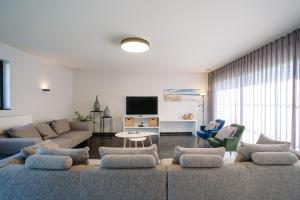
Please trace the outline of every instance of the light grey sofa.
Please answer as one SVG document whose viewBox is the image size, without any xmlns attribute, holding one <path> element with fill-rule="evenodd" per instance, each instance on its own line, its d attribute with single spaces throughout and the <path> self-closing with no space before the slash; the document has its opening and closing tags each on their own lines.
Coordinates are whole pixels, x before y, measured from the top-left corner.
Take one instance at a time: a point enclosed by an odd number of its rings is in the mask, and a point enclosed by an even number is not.
<svg viewBox="0 0 300 200">
<path fill-rule="evenodd" d="M 75 200 L 86 200 L 93 199 L 106 200 L 115 199 L 130 200 L 134 199 L 153 200 L 167 200 L 167 173 L 164 166 L 159 165 L 154 168 L 142 169 L 106 169 L 100 168 L 100 165 L 78 165 L 72 166 L 70 170 L 45 170 L 29 169 L 23 164 L 21 154 L 0 161 L 0 200 L 48 200 L 52 199 Z"/>
<path fill-rule="evenodd" d="M 237 163 L 229 162 L 225 163 L 223 167 L 219 168 L 183 168 L 178 165 L 167 165 L 168 183 L 168 200 L 183 200 L 196 199 L 207 200 L 211 199 L 218 200 L 218 199 L 227 200 L 295 200 L 300 198 L 300 161 L 294 165 L 285 166 L 283 165 L 257 165 L 251 162 L 243 162 Z"/>
<path fill-rule="evenodd" d="M 300 193 L 300 161 L 296 165 L 284 166 L 277 165 L 267 166 L 262 166 L 249 162 L 238 163 L 226 162 L 222 168 L 182 168 L 178 165 L 171 164 L 170 160 L 162 160 L 161 164 L 154 168 L 144 169 L 104 169 L 97 165 L 80 165 L 72 166 L 70 170 L 35 170 L 26 168 L 22 161 L 23 158 L 19 154 L 0 161 L 0 200 L 29 200 L 48 199 L 81 200 L 97 200 L 99 199 L 110 200 L 120 199 L 125 200 L 137 199 L 154 200 L 192 200 L 197 199 L 206 200 L 210 199 L 219 200 L 294 200 L 299 199 Z"/>
<path fill-rule="evenodd" d="M 49 139 L 59 145 L 59 147 L 64 148 L 72 148 L 85 141 L 92 137 L 92 133 L 93 132 L 89 131 L 89 127 L 88 124 L 77 122 L 70 122 L 70 124 L 71 130 L 65 133 L 61 134 L 54 138 Z M 0 137 L 0 159 L 2 159 L 10 156 L 19 153 L 21 149 L 38 143 L 44 141 L 40 138 L 10 138 L 5 134 L 1 134 Z"/>
</svg>

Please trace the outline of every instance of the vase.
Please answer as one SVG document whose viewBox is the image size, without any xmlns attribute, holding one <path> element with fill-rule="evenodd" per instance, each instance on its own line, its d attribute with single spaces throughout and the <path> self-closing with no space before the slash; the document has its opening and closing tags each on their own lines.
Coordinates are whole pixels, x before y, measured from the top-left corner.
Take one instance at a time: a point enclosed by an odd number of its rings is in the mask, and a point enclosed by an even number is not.
<svg viewBox="0 0 300 200">
<path fill-rule="evenodd" d="M 106 106 L 104 112 L 104 116 L 106 117 L 110 117 L 110 108 L 109 110 L 108 106 Z"/>
<path fill-rule="evenodd" d="M 98 99 L 98 95 L 97 94 L 96 99 L 94 105 L 94 111 L 100 111 L 100 104 Z"/>
</svg>

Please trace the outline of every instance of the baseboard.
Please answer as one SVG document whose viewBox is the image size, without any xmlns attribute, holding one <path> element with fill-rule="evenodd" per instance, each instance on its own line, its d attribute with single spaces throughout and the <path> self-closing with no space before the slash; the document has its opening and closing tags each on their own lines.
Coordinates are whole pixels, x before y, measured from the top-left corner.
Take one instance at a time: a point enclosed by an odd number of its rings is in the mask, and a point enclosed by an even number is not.
<svg viewBox="0 0 300 200">
<path fill-rule="evenodd" d="M 163 136 L 173 136 L 188 135 L 192 135 L 192 132 L 161 132 L 160 135 Z"/>
</svg>

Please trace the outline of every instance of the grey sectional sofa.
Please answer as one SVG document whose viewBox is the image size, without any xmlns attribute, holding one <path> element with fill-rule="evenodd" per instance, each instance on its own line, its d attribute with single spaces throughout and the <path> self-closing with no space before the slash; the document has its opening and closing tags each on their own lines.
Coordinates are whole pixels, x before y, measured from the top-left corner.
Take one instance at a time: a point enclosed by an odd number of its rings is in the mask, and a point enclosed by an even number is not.
<svg viewBox="0 0 300 200">
<path fill-rule="evenodd" d="M 69 170 L 35 170 L 26 168 L 24 164 L 20 161 L 22 155 L 18 155 L 0 162 L 0 200 L 45 200 L 49 199 L 68 200 L 81 200 L 97 199 L 101 200 L 120 199 L 125 200 L 140 199 L 167 200 L 167 173 L 163 165 L 159 165 L 154 168 L 144 169 L 103 169 L 98 165 L 75 165 Z"/>
<path fill-rule="evenodd" d="M 26 168 L 18 155 L 0 162 L 0 200 L 11 200 L 28 199 L 32 200 L 45 199 L 84 200 L 94 199 L 113 200 L 117 199 L 128 200 L 134 199 L 157 200 L 192 200 L 196 199 L 211 200 L 262 200 L 297 200 L 300 196 L 300 162 L 294 165 L 286 166 L 275 165 L 269 166 L 260 166 L 250 162 L 237 163 L 229 162 L 225 162 L 224 166 L 220 168 L 182 168 L 178 165 L 171 164 L 170 160 L 164 160 L 154 168 L 144 169 L 104 169 L 97 165 L 78 165 L 74 166 L 69 170 L 35 170 Z"/>
<path fill-rule="evenodd" d="M 92 133 L 93 132 L 89 131 L 89 127 L 88 124 L 77 122 L 70 122 L 70 130 L 64 133 L 60 134 L 59 133 L 56 137 L 48 139 L 59 145 L 59 147 L 64 148 L 72 148 L 85 141 L 92 137 Z M 19 153 L 22 148 L 33 145 L 39 143 L 43 141 L 42 137 L 36 138 L 11 138 L 6 134 L 0 134 L 0 159 L 2 159 L 10 156 Z"/>
</svg>

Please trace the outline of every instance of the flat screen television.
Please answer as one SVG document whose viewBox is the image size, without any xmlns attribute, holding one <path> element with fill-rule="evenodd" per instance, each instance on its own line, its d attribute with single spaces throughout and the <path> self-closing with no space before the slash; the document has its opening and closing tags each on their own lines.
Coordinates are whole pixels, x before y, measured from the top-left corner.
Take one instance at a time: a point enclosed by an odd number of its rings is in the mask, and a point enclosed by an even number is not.
<svg viewBox="0 0 300 200">
<path fill-rule="evenodd" d="M 156 96 L 127 96 L 126 99 L 126 114 L 129 115 L 157 115 L 158 113 L 158 97 Z"/>
</svg>

